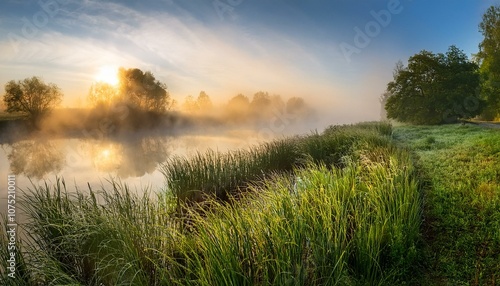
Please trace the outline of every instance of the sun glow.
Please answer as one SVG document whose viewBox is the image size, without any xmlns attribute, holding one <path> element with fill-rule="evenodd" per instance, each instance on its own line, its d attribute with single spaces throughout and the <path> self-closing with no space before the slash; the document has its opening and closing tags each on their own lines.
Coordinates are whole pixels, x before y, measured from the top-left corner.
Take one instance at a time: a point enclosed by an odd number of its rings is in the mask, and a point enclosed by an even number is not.
<svg viewBox="0 0 500 286">
<path fill-rule="evenodd" d="M 118 70 L 116 67 L 112 66 L 104 66 L 100 68 L 98 72 L 95 76 L 95 81 L 108 83 L 109 84 L 113 85 L 117 85 L 119 81 L 118 76 Z"/>
<path fill-rule="evenodd" d="M 123 160 L 122 155 L 123 150 L 119 144 L 109 143 L 105 143 L 95 146 L 91 151 L 90 156 L 93 163 L 96 169 L 102 172 L 113 172 L 120 168 Z"/>
<path fill-rule="evenodd" d="M 101 154 L 102 154 L 103 157 L 108 158 L 110 154 L 110 150 L 106 149 L 104 149 Z"/>
</svg>

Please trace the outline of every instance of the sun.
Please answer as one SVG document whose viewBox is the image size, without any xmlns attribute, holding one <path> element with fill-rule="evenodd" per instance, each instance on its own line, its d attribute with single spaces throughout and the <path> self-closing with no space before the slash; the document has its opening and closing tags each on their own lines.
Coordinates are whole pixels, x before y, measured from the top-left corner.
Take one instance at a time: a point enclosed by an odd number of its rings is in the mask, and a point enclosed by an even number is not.
<svg viewBox="0 0 500 286">
<path fill-rule="evenodd" d="M 104 67 L 100 67 L 96 75 L 95 76 L 95 81 L 100 82 L 104 82 L 113 85 L 117 85 L 119 81 L 118 76 L 118 70 L 116 67 L 112 66 L 102 66 Z"/>
</svg>

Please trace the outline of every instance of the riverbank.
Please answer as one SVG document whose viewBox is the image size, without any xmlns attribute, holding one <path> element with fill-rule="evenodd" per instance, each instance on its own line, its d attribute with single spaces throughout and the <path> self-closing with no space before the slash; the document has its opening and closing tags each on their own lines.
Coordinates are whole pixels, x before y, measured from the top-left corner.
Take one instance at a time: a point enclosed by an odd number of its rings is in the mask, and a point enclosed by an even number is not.
<svg viewBox="0 0 500 286">
<path fill-rule="evenodd" d="M 40 186 L 23 196 L 22 206 L 32 220 L 23 226 L 33 237 L 19 245 L 26 255 L 18 257 L 20 280 L 15 281 L 2 277 L 5 285 L 67 284 L 88 285 L 131 283 L 135 285 L 274 285 L 303 284 L 316 285 L 495 285 L 499 271 L 500 233 L 500 134 L 498 130 L 469 125 L 452 124 L 441 126 L 392 126 L 386 123 L 362 123 L 350 126 L 332 126 L 320 133 L 283 138 L 250 149 L 222 153 L 210 151 L 189 157 L 174 157 L 161 167 L 167 182 L 166 191 L 144 190 L 144 196 L 136 196 L 124 185 L 112 181 L 100 189 L 76 191 L 60 181 L 53 186 Z M 0 256 L 6 257 L 6 237 L 2 237 Z"/>
<path fill-rule="evenodd" d="M 189 176 L 192 184 L 200 183 L 197 188 L 190 190 L 194 185 L 175 185 L 175 179 L 170 179 L 167 192 L 152 200 L 147 191 L 143 197 L 134 196 L 126 187 L 114 182 L 103 190 L 76 193 L 60 181 L 55 186 L 39 187 L 24 195 L 26 200 L 21 204 L 32 221 L 23 226 L 33 236 L 31 242 L 22 243 L 25 255 L 19 258 L 18 273 L 24 273 L 15 284 L 67 284 L 90 285 L 126 283 L 137 285 L 195 284 L 200 285 L 284 285 L 292 283 L 307 284 L 393 284 L 404 279 L 416 258 L 421 206 L 417 180 L 409 152 L 390 143 L 391 126 L 381 122 L 348 126 L 332 126 L 321 133 L 284 139 L 246 151 L 217 154 L 211 152 L 188 159 L 173 160 L 164 167 L 165 175 L 173 177 Z M 13 282 L 4 277 L 4 283 Z"/>
</svg>

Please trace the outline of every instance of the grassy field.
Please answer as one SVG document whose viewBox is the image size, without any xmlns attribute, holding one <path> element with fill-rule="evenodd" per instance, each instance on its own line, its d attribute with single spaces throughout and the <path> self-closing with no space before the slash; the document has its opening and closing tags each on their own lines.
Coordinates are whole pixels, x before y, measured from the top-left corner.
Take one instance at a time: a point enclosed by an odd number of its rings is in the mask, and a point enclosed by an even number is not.
<svg viewBox="0 0 500 286">
<path fill-rule="evenodd" d="M 449 125 L 443 126 L 400 126 L 393 128 L 387 123 L 363 123 L 350 126 L 331 126 L 321 133 L 285 138 L 248 149 L 222 153 L 210 151 L 189 158 L 175 157 L 163 166 L 168 191 L 155 195 L 149 190 L 143 190 L 144 195 L 135 195 L 125 186 L 113 181 L 99 190 L 75 190 L 58 181 L 54 186 L 37 186 L 24 195 L 21 204 L 30 221 L 20 226 L 30 235 L 18 243 L 16 280 L 9 279 L 2 267 L 1 285 L 497 285 L 500 269 L 500 131 L 476 126 Z M 0 258 L 7 257 L 7 235 L 0 237 Z"/>
<path fill-rule="evenodd" d="M 393 138 L 414 150 L 419 158 L 422 179 L 428 183 L 425 192 L 424 208 L 425 220 L 423 231 L 424 241 L 421 257 L 421 285 L 498 285 L 500 280 L 500 130 L 468 125 L 447 125 L 438 127 L 404 126 L 395 129 Z"/>
</svg>

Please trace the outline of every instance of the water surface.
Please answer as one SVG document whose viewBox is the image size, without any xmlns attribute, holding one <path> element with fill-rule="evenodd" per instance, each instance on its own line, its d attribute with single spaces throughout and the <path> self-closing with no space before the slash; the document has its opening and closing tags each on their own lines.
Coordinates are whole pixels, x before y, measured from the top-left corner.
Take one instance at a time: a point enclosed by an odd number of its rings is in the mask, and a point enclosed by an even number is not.
<svg viewBox="0 0 500 286">
<path fill-rule="evenodd" d="M 0 155 L 0 183 L 2 192 L 0 198 L 0 213 L 5 213 L 7 205 L 7 175 L 15 174 L 19 199 L 22 191 L 32 188 L 32 184 L 38 185 L 46 183 L 50 185 L 55 184 L 57 178 L 64 179 L 69 190 L 74 190 L 76 186 L 81 190 L 87 190 L 89 185 L 94 189 L 109 186 L 108 180 L 113 179 L 125 183 L 133 190 L 140 191 L 149 186 L 154 192 L 165 190 L 165 179 L 160 170 L 163 163 L 173 156 L 189 156 L 196 152 L 203 152 L 210 148 L 216 150 L 223 151 L 246 148 L 261 141 L 257 133 L 251 130 L 224 130 L 224 131 L 177 135 L 175 136 L 148 132 L 111 138 L 41 138 L 37 137 L 1 144 Z"/>
</svg>

